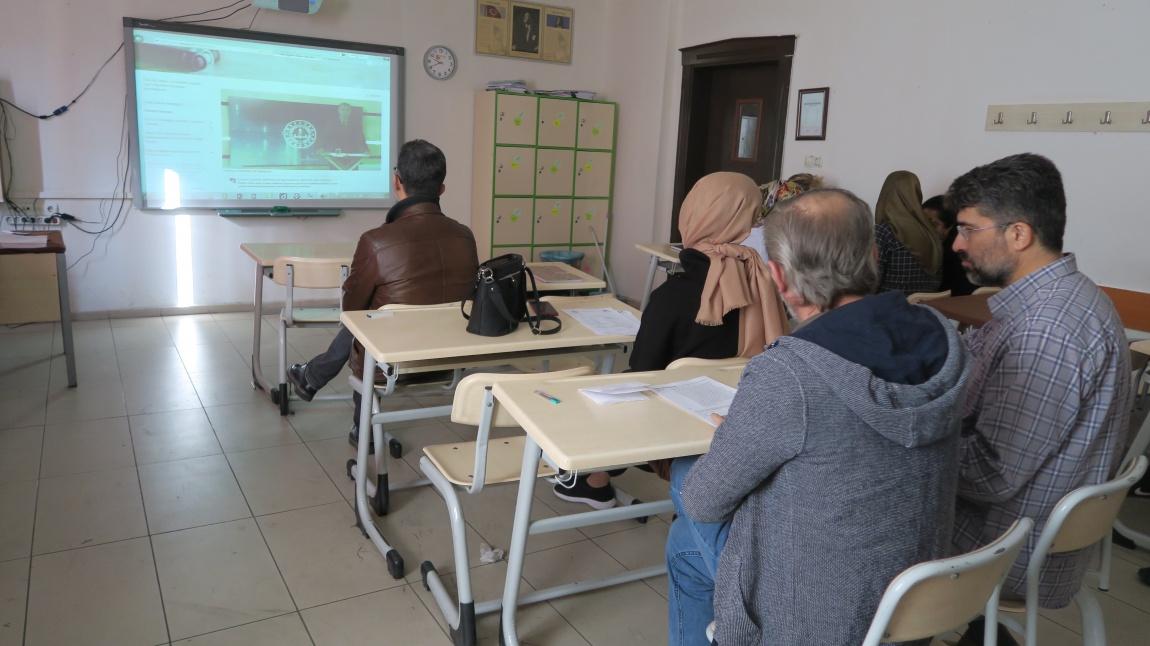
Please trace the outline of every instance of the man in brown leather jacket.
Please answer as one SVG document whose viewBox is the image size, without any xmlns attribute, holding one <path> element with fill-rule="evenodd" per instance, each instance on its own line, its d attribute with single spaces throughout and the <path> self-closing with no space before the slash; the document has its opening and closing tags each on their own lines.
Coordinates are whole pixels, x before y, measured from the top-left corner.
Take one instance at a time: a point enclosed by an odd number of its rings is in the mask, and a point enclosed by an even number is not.
<svg viewBox="0 0 1150 646">
<path fill-rule="evenodd" d="M 349 275 L 343 285 L 342 309 L 346 311 L 377 309 L 388 304 L 432 304 L 462 300 L 470 295 L 478 265 L 474 236 L 468 227 L 445 216 L 440 209 L 439 198 L 445 189 L 446 161 L 441 150 L 425 140 L 411 140 L 400 148 L 392 186 L 399 201 L 389 211 L 383 224 L 362 234 L 356 248 Z M 336 376 L 348 359 L 353 374 L 361 374 L 363 367 L 363 348 L 342 326 L 328 349 L 305 364 L 292 365 L 287 375 L 297 395 L 305 401 L 311 401 L 316 392 Z"/>
</svg>

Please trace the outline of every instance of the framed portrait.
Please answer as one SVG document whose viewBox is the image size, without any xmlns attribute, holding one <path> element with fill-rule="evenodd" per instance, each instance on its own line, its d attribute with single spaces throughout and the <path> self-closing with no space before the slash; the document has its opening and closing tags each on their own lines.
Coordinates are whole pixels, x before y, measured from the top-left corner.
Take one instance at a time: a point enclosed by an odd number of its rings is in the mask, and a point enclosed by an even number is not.
<svg viewBox="0 0 1150 646">
<path fill-rule="evenodd" d="M 515 57 L 537 59 L 542 58 L 543 26 L 543 7 L 539 5 L 512 1 L 510 7 L 509 55 Z"/>
<path fill-rule="evenodd" d="M 829 87 L 802 89 L 798 91 L 798 102 L 796 132 L 795 140 L 825 140 L 826 136 L 829 99 Z"/>
</svg>

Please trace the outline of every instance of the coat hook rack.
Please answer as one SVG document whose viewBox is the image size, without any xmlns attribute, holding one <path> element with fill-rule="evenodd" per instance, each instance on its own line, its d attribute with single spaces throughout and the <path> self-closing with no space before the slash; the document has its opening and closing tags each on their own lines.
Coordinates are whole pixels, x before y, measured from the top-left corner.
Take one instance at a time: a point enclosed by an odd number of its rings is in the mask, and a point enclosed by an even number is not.
<svg viewBox="0 0 1150 646">
<path fill-rule="evenodd" d="M 1106 110 L 1103 118 L 1099 121 L 1100 125 L 1112 125 L 1111 117 L 1112 111 Z"/>
<path fill-rule="evenodd" d="M 1073 123 L 1073 110 L 1067 110 L 1066 115 L 1062 121 L 1062 125 L 1069 125 Z"/>
</svg>

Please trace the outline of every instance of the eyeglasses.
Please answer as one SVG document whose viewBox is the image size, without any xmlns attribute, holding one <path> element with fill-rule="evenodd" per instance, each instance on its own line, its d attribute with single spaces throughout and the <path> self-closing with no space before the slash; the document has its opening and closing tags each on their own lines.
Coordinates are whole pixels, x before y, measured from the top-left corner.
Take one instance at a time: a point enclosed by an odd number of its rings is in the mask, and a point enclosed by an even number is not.
<svg viewBox="0 0 1150 646">
<path fill-rule="evenodd" d="M 960 224 L 955 227 L 959 235 L 965 240 L 969 240 L 971 233 L 992 229 L 1005 228 L 1011 225 L 1013 223 L 1007 223 L 1005 224 L 998 224 L 981 227 L 972 227 L 968 225 Z"/>
</svg>

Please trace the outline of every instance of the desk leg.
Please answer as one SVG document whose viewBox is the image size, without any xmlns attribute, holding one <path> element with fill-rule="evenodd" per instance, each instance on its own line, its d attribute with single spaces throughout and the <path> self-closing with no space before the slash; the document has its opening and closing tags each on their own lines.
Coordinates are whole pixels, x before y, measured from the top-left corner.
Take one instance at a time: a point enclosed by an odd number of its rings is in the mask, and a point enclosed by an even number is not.
<svg viewBox="0 0 1150 646">
<path fill-rule="evenodd" d="M 264 273 L 264 269 L 257 261 L 256 266 L 253 308 L 254 314 L 253 345 L 251 357 L 251 371 L 253 388 L 261 389 L 270 394 L 271 390 L 267 381 L 262 372 L 260 352 L 261 340 L 262 314 Z"/>
<path fill-rule="evenodd" d="M 518 646 L 516 620 L 520 583 L 525 557 L 527 540 L 531 522 L 531 513 L 533 497 L 542 451 L 529 435 L 525 441 L 512 536 L 509 548 L 505 588 L 503 595 L 501 620 L 502 646 Z"/>
<path fill-rule="evenodd" d="M 658 258 L 652 254 L 650 260 L 640 307 L 640 311 L 644 311 L 648 303 L 658 265 Z"/>
<path fill-rule="evenodd" d="M 75 353 L 73 343 L 72 324 L 70 306 L 70 297 L 68 284 L 66 259 L 63 253 L 55 253 L 58 284 L 58 293 L 62 339 L 66 360 L 68 383 L 69 387 L 77 387 L 77 380 L 75 362 Z"/>
<path fill-rule="evenodd" d="M 386 542 L 374 524 L 369 506 L 367 489 L 368 479 L 368 450 L 373 431 L 372 426 L 373 408 L 371 403 L 373 398 L 374 376 L 376 362 L 369 353 L 365 353 L 363 374 L 361 386 L 361 401 L 358 425 L 357 461 L 355 469 L 356 519 L 360 529 L 386 559 L 389 573 L 397 580 L 404 576 L 404 563 L 400 554 Z M 383 446 L 377 446 L 377 452 L 382 451 Z"/>
</svg>

